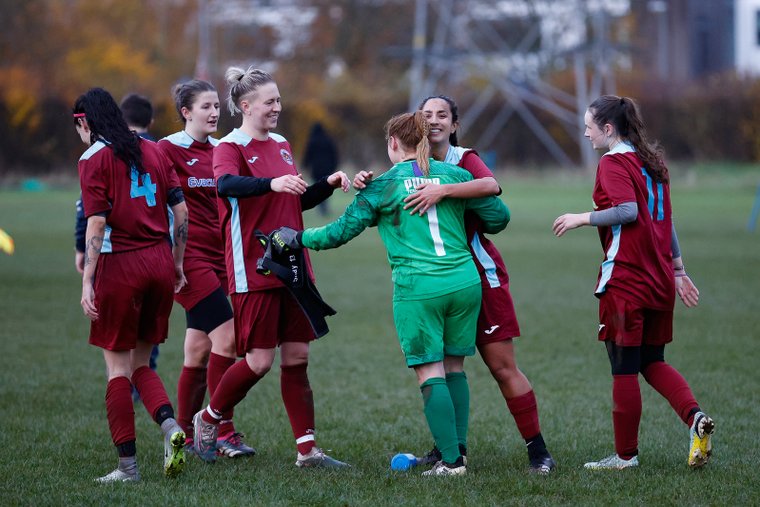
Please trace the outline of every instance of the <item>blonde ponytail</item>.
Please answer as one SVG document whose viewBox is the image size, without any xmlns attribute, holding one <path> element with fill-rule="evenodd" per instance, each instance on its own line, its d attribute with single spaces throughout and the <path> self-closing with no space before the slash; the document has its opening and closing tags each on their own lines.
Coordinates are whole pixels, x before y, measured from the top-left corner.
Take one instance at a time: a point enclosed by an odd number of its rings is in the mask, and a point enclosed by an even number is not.
<svg viewBox="0 0 760 507">
<path fill-rule="evenodd" d="M 421 138 L 416 145 L 416 158 L 418 165 L 425 176 L 429 176 L 430 164 L 430 147 L 428 137 L 430 129 L 430 125 L 425 118 L 423 112 L 418 110 L 414 114 L 415 126 Z"/>
<path fill-rule="evenodd" d="M 428 139 L 430 127 L 421 110 L 414 113 L 406 113 L 394 116 L 385 125 L 386 138 L 395 137 L 402 146 L 407 150 L 414 148 L 418 166 L 426 177 L 429 173 L 429 169 L 430 147 Z"/>
</svg>

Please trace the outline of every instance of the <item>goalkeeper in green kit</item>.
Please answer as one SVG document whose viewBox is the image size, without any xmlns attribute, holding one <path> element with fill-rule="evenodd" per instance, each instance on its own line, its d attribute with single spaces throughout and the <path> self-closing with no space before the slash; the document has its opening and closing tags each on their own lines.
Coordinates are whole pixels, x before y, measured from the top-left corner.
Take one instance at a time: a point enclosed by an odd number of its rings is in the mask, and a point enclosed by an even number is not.
<svg viewBox="0 0 760 507">
<path fill-rule="evenodd" d="M 443 459 L 422 475 L 460 475 L 466 473 L 465 459 L 469 410 L 469 389 L 463 369 L 464 357 L 474 355 L 476 326 L 481 300 L 480 278 L 466 242 L 464 223 L 464 209 L 472 210 L 480 216 L 486 233 L 495 233 L 504 229 L 509 221 L 509 209 L 496 197 L 473 199 L 444 199 L 421 216 L 404 210 L 404 199 L 423 183 L 446 184 L 472 180 L 471 174 L 456 166 L 432 160 L 428 143 L 429 125 L 420 111 L 394 116 L 385 127 L 389 158 L 395 165 L 361 190 L 339 219 L 325 226 L 301 231 L 285 228 L 274 231 L 271 237 L 276 248 L 307 248 L 318 250 L 338 247 L 360 234 L 365 228 L 376 224 L 387 251 L 394 284 L 393 311 L 399 340 L 408 367 L 414 368 L 423 396 L 425 417 Z M 373 175 L 364 171 L 360 176 L 368 181 Z"/>
</svg>

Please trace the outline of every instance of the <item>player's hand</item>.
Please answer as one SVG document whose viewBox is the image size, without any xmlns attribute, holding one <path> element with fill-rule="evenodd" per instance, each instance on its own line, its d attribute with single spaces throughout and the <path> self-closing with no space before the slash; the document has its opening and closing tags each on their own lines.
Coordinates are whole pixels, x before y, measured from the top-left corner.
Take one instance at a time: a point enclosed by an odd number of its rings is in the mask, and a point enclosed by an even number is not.
<svg viewBox="0 0 760 507">
<path fill-rule="evenodd" d="M 187 284 L 187 280 L 184 273 L 182 265 L 178 266 L 175 265 L 175 273 L 174 292 L 179 293 Z"/>
<path fill-rule="evenodd" d="M 573 214 L 563 214 L 555 220 L 552 227 L 554 234 L 559 237 L 568 231 L 589 223 L 589 213 Z"/>
<path fill-rule="evenodd" d="M 273 179 L 270 184 L 271 188 L 274 192 L 278 192 L 287 193 L 295 195 L 301 195 L 306 191 L 307 185 L 301 174 L 296 175 L 286 175 Z"/>
<path fill-rule="evenodd" d="M 332 187 L 337 188 L 342 188 L 343 192 L 347 192 L 350 188 L 351 184 L 349 179 L 347 175 L 342 171 L 338 171 L 328 176 L 327 181 Z"/>
<path fill-rule="evenodd" d="M 93 286 L 91 281 L 83 280 L 83 285 L 81 301 L 80 302 L 83 309 L 84 313 L 90 320 L 95 321 L 98 317 L 98 312 L 94 304 L 94 299 L 95 295 Z"/>
<path fill-rule="evenodd" d="M 302 246 L 299 240 L 300 232 L 288 227 L 280 227 L 272 232 L 270 236 L 273 246 L 278 253 L 281 253 L 287 249 L 300 249 Z"/>
<path fill-rule="evenodd" d="M 686 307 L 694 307 L 698 305 L 699 299 L 699 291 L 694 284 L 688 275 L 684 274 L 675 277 L 676 292 Z"/>
<path fill-rule="evenodd" d="M 431 183 L 423 183 L 417 187 L 415 193 L 406 197 L 404 200 L 405 204 L 404 209 L 414 207 L 410 213 L 412 215 L 419 212 L 421 216 L 431 207 L 444 198 L 446 193 L 443 185 Z"/>
<path fill-rule="evenodd" d="M 75 251 L 75 267 L 77 271 L 80 275 L 84 273 L 84 252 Z"/>
<path fill-rule="evenodd" d="M 355 175 L 353 182 L 353 186 L 356 190 L 360 190 L 365 188 L 369 184 L 373 177 L 373 173 L 374 172 L 370 171 L 363 170 Z"/>
</svg>

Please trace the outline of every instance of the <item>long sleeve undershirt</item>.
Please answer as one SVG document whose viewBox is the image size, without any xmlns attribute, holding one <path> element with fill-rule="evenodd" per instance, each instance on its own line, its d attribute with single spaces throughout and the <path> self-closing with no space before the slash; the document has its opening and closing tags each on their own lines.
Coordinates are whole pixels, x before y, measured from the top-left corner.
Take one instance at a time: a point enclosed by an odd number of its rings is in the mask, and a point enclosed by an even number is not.
<svg viewBox="0 0 760 507">
<path fill-rule="evenodd" d="M 607 226 L 627 224 L 635 221 L 638 215 L 637 206 L 635 202 L 624 202 L 617 206 L 604 210 L 591 212 L 589 220 L 592 226 Z M 675 227 L 673 223 L 671 235 L 671 249 L 673 258 L 677 258 L 681 256 L 680 246 L 678 240 Z"/>
<path fill-rule="evenodd" d="M 217 179 L 217 189 L 219 196 L 226 197 L 246 197 L 259 196 L 271 191 L 271 182 L 273 178 L 263 178 L 225 174 Z"/>
<path fill-rule="evenodd" d="M 262 178 L 250 176 L 239 176 L 226 174 L 217 179 L 217 189 L 219 196 L 240 198 L 264 195 L 271 191 L 271 182 L 273 178 Z M 311 209 L 332 195 L 334 189 L 327 181 L 327 176 L 310 185 L 300 197 L 301 205 L 303 210 Z"/>
<path fill-rule="evenodd" d="M 636 220 L 638 214 L 636 202 L 625 202 L 616 206 L 600 211 L 593 211 L 590 215 L 590 224 L 593 226 L 604 226 L 621 225 L 633 222 Z"/>
</svg>

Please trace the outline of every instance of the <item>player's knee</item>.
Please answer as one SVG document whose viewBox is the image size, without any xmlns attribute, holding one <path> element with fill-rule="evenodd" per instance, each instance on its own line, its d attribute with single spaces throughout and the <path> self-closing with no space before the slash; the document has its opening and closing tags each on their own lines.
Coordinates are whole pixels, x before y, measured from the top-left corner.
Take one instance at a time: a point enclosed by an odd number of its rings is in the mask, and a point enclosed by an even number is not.
<svg viewBox="0 0 760 507">
<path fill-rule="evenodd" d="M 107 371 L 108 380 L 109 382 L 119 377 L 124 377 L 131 381 L 132 372 L 127 368 L 120 368 L 116 369 Z"/>
<path fill-rule="evenodd" d="M 236 357 L 236 346 L 234 338 L 234 335 L 229 337 L 231 339 L 220 340 L 216 340 L 213 345 L 216 354 L 222 355 L 226 357 Z"/>
<path fill-rule="evenodd" d="M 460 356 L 444 356 L 444 365 L 445 373 L 457 373 L 464 372 L 464 357 Z"/>
<path fill-rule="evenodd" d="M 493 377 L 499 382 L 506 382 L 521 375 L 515 362 L 505 357 L 497 357 L 495 358 L 491 357 L 486 360 L 486 364 Z"/>
<path fill-rule="evenodd" d="M 515 379 L 519 377 L 519 371 L 515 367 L 511 367 L 506 365 L 490 370 L 492 375 L 497 382 L 501 384 L 504 383 L 509 383 Z"/>
<path fill-rule="evenodd" d="M 196 353 L 198 352 L 188 353 L 186 352 L 183 365 L 187 367 L 198 368 L 206 368 L 208 363 L 209 357 L 209 353 Z"/>
<path fill-rule="evenodd" d="M 286 366 L 295 366 L 309 363 L 308 362 L 309 356 L 309 351 L 308 344 L 294 343 L 281 347 L 281 363 Z"/>
<path fill-rule="evenodd" d="M 191 345 L 185 347 L 185 364 L 188 366 L 201 367 L 205 367 L 208 362 L 210 352 L 211 352 L 211 343 L 196 342 Z"/>
<path fill-rule="evenodd" d="M 267 374 L 271 369 L 273 362 L 274 356 L 263 355 L 248 353 L 245 358 L 247 363 L 250 368 L 257 376 L 261 377 Z"/>
<path fill-rule="evenodd" d="M 255 363 L 251 368 L 252 370 L 257 376 L 262 377 L 268 373 L 271 369 L 272 363 Z"/>
</svg>

